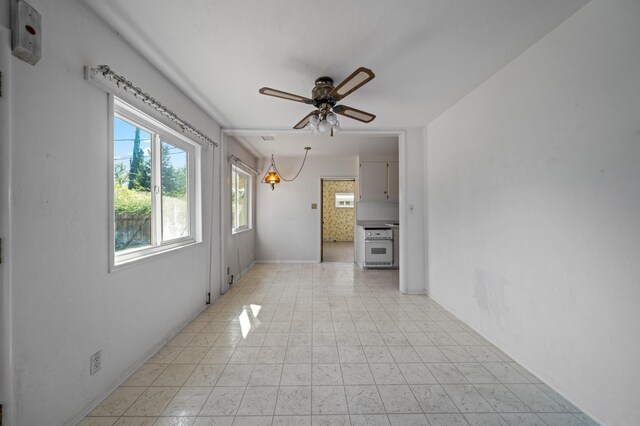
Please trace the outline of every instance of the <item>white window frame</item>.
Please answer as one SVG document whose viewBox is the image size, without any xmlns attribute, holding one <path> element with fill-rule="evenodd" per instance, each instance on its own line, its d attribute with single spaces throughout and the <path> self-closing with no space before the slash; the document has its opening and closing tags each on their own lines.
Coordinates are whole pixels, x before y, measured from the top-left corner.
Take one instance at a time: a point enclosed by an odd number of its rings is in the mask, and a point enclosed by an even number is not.
<svg viewBox="0 0 640 426">
<path fill-rule="evenodd" d="M 252 228 L 252 214 L 253 180 L 253 176 L 249 173 L 232 163 L 231 170 L 231 178 L 234 173 L 243 175 L 246 179 L 247 185 L 245 198 L 246 202 L 247 224 L 239 227 L 233 227 L 234 218 L 231 216 L 231 224 L 232 234 L 235 234 L 251 230 Z M 230 188 L 229 198 L 230 200 L 230 215 L 231 215 L 233 202 L 231 198 L 234 188 Z M 237 198 L 236 201 L 235 211 L 237 216 L 238 212 Z M 229 182 L 233 182 L 232 177 Z M 236 218 L 236 224 L 237 222 L 237 217 Z"/>
<path fill-rule="evenodd" d="M 109 263 L 110 271 L 116 270 L 150 257 L 202 242 L 201 183 L 201 146 L 164 124 L 132 106 L 110 94 L 109 99 L 109 180 L 109 235 L 110 249 Z M 138 127 L 152 134 L 151 152 L 152 170 L 151 183 L 152 191 L 152 232 L 151 245 L 146 247 L 132 248 L 115 253 L 114 174 L 114 121 L 116 117 Z M 162 242 L 162 195 L 161 186 L 158 181 L 162 169 L 161 165 L 162 157 L 161 152 L 162 140 L 187 152 L 187 194 L 189 206 L 189 236 Z"/>
<path fill-rule="evenodd" d="M 335 207 L 338 208 L 354 208 L 355 200 L 355 194 L 353 193 L 335 193 Z M 340 201 L 342 201 L 346 203 L 347 204 L 341 205 L 340 206 Z"/>
</svg>

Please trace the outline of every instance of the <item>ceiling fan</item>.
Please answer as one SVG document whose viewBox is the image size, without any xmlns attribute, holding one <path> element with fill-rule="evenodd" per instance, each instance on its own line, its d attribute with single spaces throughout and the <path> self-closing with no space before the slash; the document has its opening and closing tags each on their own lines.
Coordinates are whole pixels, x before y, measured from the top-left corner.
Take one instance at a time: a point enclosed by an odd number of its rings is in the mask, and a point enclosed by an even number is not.
<svg viewBox="0 0 640 426">
<path fill-rule="evenodd" d="M 266 87 L 259 89 L 259 93 L 288 100 L 314 105 L 316 109 L 308 114 L 292 128 L 296 129 L 311 128 L 314 133 L 326 133 L 331 132 L 331 136 L 340 129 L 336 114 L 367 123 L 373 121 L 376 116 L 370 113 L 344 105 L 335 105 L 341 100 L 373 79 L 376 75 L 369 69 L 361 66 L 335 87 L 333 78 L 325 76 L 316 79 L 311 98 L 309 98 Z"/>
</svg>

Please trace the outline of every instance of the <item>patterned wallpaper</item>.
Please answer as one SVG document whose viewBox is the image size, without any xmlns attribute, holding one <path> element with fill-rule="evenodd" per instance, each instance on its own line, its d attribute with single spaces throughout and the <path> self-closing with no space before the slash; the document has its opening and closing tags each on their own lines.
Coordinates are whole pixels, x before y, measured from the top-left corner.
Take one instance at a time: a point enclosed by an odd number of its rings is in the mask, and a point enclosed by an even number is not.
<svg viewBox="0 0 640 426">
<path fill-rule="evenodd" d="M 355 181 L 324 181 L 323 183 L 323 198 L 322 202 L 323 210 L 323 241 L 353 241 L 354 237 L 355 208 L 335 208 L 335 193 L 355 193 Z"/>
</svg>

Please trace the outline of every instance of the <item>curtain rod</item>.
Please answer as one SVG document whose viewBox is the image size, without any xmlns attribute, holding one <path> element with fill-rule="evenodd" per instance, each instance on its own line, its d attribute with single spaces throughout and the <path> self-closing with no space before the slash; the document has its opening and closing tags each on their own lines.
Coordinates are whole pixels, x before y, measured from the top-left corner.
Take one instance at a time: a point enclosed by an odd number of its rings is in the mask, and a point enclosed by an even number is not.
<svg viewBox="0 0 640 426">
<path fill-rule="evenodd" d="M 99 65 L 94 68 L 90 67 L 85 67 L 85 80 L 94 79 L 98 75 L 102 76 L 104 79 L 114 83 L 118 88 L 122 88 L 126 92 L 131 92 L 135 98 L 139 98 L 144 103 L 152 107 L 171 121 L 181 128 L 183 132 L 187 130 L 199 139 L 204 141 L 211 147 L 219 147 L 216 142 L 197 129 L 188 122 L 177 116 L 174 112 L 138 87 L 134 86 L 132 82 L 114 72 L 108 65 Z"/>
<path fill-rule="evenodd" d="M 233 161 L 241 165 L 247 169 L 251 172 L 256 175 L 257 175 L 261 174 L 253 168 L 249 166 L 245 163 L 239 158 L 232 154 L 231 153 L 228 157 L 228 161 Z"/>
</svg>

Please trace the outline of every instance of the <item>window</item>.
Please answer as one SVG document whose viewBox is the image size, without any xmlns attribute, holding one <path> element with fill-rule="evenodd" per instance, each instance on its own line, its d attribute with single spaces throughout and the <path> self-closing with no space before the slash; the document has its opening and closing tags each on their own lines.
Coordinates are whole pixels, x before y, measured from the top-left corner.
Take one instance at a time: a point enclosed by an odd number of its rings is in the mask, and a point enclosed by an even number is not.
<svg viewBox="0 0 640 426">
<path fill-rule="evenodd" d="M 231 179 L 231 201 L 232 233 L 238 232 L 251 229 L 251 219 L 250 215 L 251 205 L 251 176 L 236 166 L 232 164 Z"/>
<path fill-rule="evenodd" d="M 335 206 L 338 208 L 353 208 L 354 206 L 354 193 L 335 193 Z"/>
<path fill-rule="evenodd" d="M 196 212 L 200 205 L 199 194 L 199 167 L 200 147 L 179 133 L 119 100 L 114 98 L 112 159 L 113 231 L 113 266 L 124 264 L 143 257 L 173 249 L 200 241 L 200 224 L 195 220 L 201 216 Z"/>
</svg>

